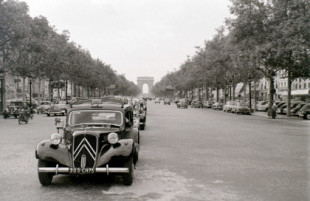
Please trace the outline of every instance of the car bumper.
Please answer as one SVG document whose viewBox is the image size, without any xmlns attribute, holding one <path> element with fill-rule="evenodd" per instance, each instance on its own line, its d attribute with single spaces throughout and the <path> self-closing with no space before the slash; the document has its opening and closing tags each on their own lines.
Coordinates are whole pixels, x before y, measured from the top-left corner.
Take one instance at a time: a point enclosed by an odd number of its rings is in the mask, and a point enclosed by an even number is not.
<svg viewBox="0 0 310 201">
<path fill-rule="evenodd" d="M 99 152 L 97 156 L 99 156 L 96 163 L 96 167 L 92 168 L 77 168 L 73 167 L 72 162 L 72 154 L 67 146 L 63 144 L 58 145 L 56 148 L 52 146 L 49 140 L 46 140 L 39 143 L 36 149 L 36 158 L 41 160 L 53 162 L 57 164 L 61 164 L 61 166 L 68 166 L 66 167 L 58 167 L 57 165 L 53 167 L 38 167 L 38 172 L 51 173 L 55 173 L 82 174 L 105 173 L 109 174 L 110 173 L 127 173 L 129 168 L 117 167 L 109 167 L 109 163 L 113 157 L 129 157 L 133 153 L 134 149 L 134 143 L 132 139 L 125 139 L 123 140 L 118 140 L 120 145 L 115 147 L 111 146 L 108 150 L 103 153 Z"/>
</svg>

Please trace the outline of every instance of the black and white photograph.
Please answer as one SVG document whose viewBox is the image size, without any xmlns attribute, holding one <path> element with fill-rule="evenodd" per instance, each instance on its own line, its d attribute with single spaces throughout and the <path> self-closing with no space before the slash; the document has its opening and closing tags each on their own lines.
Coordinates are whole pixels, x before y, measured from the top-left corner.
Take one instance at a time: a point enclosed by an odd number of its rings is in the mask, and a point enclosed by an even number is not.
<svg viewBox="0 0 310 201">
<path fill-rule="evenodd" d="M 310 201 L 310 0 L 0 0 L 0 201 L 216 201 Z"/>
</svg>

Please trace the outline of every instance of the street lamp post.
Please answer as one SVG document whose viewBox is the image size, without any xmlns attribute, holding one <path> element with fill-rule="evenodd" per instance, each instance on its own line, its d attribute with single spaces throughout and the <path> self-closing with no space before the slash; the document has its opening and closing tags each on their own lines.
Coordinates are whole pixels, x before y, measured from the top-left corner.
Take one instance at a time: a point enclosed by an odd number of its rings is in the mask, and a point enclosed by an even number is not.
<svg viewBox="0 0 310 201">
<path fill-rule="evenodd" d="M 252 111 L 251 104 L 251 83 L 252 77 L 250 73 L 248 78 L 249 86 L 249 105 L 250 111 Z"/>
</svg>

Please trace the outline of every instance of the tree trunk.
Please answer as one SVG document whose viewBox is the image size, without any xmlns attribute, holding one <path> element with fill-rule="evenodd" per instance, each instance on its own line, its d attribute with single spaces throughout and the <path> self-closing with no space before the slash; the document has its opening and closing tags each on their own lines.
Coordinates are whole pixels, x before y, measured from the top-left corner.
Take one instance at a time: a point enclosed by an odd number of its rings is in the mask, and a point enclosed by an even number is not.
<svg viewBox="0 0 310 201">
<path fill-rule="evenodd" d="M 53 99 L 53 90 L 51 84 L 52 80 L 50 77 L 49 81 L 48 94 L 49 100 L 52 101 Z"/>
<path fill-rule="evenodd" d="M 232 96 L 234 102 L 235 100 L 235 86 L 236 85 L 232 84 L 233 89 L 232 92 L 233 90 Z"/>
<path fill-rule="evenodd" d="M 274 95 L 275 91 L 274 86 L 274 77 L 272 75 L 268 78 L 270 79 L 269 96 L 269 110 L 268 108 L 269 114 L 268 113 L 269 117 L 271 115 L 270 110 L 271 112 L 271 108 L 274 102 Z"/>
</svg>

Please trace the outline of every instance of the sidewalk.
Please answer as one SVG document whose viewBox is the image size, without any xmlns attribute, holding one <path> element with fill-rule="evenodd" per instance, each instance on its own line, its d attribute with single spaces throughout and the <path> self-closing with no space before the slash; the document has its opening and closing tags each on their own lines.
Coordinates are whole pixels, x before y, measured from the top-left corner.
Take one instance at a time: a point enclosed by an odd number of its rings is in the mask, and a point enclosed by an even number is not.
<svg viewBox="0 0 310 201">
<path fill-rule="evenodd" d="M 289 117 L 285 115 L 279 114 L 277 114 L 276 119 L 293 119 L 298 120 L 298 119 L 302 120 L 303 119 L 295 116 L 293 116 Z M 267 112 L 259 112 L 258 111 L 250 113 L 255 116 L 259 116 L 267 118 L 269 118 L 271 117 L 268 117 Z"/>
</svg>

